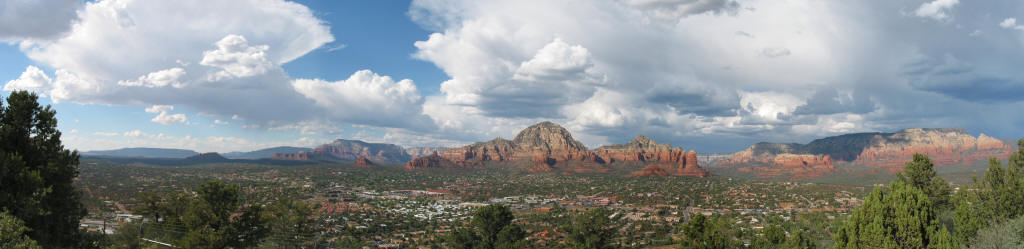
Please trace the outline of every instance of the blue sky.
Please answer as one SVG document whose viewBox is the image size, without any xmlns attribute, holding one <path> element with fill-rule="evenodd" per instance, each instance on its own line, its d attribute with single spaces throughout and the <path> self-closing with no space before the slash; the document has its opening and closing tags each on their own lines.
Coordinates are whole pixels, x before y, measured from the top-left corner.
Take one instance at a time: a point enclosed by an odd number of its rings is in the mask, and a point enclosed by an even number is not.
<svg viewBox="0 0 1024 249">
<path fill-rule="evenodd" d="M 806 142 L 816 138 L 853 132 L 890 131 L 913 127 L 959 127 L 1001 138 L 1020 138 L 1024 132 L 1024 117 L 1020 116 L 1024 91 L 1024 13 L 1024 4 L 1012 1 L 905 0 L 892 1 L 648 0 L 548 1 L 477 1 L 445 0 L 390 1 L 215 1 L 61 0 L 12 2 L 0 8 L 0 78 L 4 95 L 13 90 L 33 90 L 57 110 L 66 146 L 84 151 L 128 147 L 166 147 L 225 152 L 285 145 L 310 147 L 339 138 L 413 146 L 451 146 L 515 135 L 518 130 L 544 119 L 560 123 L 588 146 L 625 142 L 642 133 L 658 141 L 704 152 L 732 152 L 759 141 Z"/>
</svg>

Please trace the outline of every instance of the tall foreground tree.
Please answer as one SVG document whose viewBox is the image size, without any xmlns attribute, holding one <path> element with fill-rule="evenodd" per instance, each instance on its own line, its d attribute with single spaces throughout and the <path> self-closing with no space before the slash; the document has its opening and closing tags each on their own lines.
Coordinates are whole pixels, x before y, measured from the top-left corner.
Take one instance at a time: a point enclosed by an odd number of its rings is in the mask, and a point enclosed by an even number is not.
<svg viewBox="0 0 1024 249">
<path fill-rule="evenodd" d="M 80 194 L 72 185 L 72 181 L 78 174 L 79 155 L 64 148 L 61 142 L 54 111 L 50 106 L 42 107 L 38 102 L 38 98 L 35 94 L 23 91 L 15 91 L 8 96 L 5 107 L 0 102 L 0 187 L 0 211 L 6 211 L 16 218 L 22 220 L 27 228 L 31 229 L 27 234 L 43 246 L 49 248 L 65 248 L 74 247 L 81 238 L 81 233 L 78 228 L 80 219 L 85 215 L 86 211 L 80 201 Z"/>
<path fill-rule="evenodd" d="M 1024 175 L 1024 139 L 1018 141 L 1018 151 L 1012 153 L 1008 161 L 1009 166 L 1005 167 L 995 158 L 990 158 L 989 169 L 981 180 L 975 180 L 973 185 L 962 188 L 963 195 L 958 193 L 955 210 L 954 223 L 956 238 L 961 244 L 967 244 L 971 238 L 975 237 L 979 230 L 991 224 L 1001 223 L 1006 220 L 1024 216 Z"/>
<path fill-rule="evenodd" d="M 857 208 L 834 235 L 835 248 L 842 249 L 871 248 L 954 248 L 954 242 L 951 234 L 938 221 L 935 208 L 930 199 L 923 191 L 897 178 L 886 188 L 877 188 L 872 191 L 861 207 Z"/>
<path fill-rule="evenodd" d="M 914 154 L 912 161 L 906 163 L 906 166 L 898 176 L 901 181 L 921 190 L 928 196 L 933 205 L 940 210 L 944 210 L 951 207 L 950 202 L 950 197 L 952 190 L 948 183 L 940 177 L 936 177 L 937 173 L 932 162 L 926 155 L 920 154 Z"/>
<path fill-rule="evenodd" d="M 262 223 L 261 216 L 262 208 L 258 205 L 249 205 L 242 202 L 239 196 L 239 189 L 237 185 L 230 185 L 215 181 L 205 182 L 199 189 L 197 198 L 189 206 L 188 210 L 181 219 L 188 231 L 179 243 L 185 248 L 208 248 L 212 249 L 229 248 L 248 248 L 256 246 L 267 234 L 267 227 Z"/>
</svg>

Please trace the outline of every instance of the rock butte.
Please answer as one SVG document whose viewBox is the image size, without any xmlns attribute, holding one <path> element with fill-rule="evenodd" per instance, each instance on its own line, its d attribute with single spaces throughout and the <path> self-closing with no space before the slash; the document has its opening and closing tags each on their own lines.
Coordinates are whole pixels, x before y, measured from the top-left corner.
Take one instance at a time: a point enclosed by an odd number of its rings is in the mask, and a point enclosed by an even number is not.
<svg viewBox="0 0 1024 249">
<path fill-rule="evenodd" d="M 511 141 L 499 137 L 487 142 L 480 142 L 462 147 L 450 149 L 441 154 L 442 158 L 452 163 L 456 167 L 471 167 L 480 166 L 487 162 L 529 161 L 533 166 L 528 171 L 535 172 L 552 171 L 559 167 L 565 167 L 574 172 L 608 172 L 604 165 L 616 163 L 648 166 L 632 175 L 666 176 L 670 175 L 703 177 L 708 175 L 707 171 L 700 167 L 697 162 L 697 153 L 691 150 L 688 154 L 684 149 L 664 144 L 660 144 L 642 135 L 627 144 L 603 146 L 592 151 L 587 149 L 583 144 L 573 138 L 567 130 L 556 124 L 549 122 L 542 122 L 526 128 Z"/>
<path fill-rule="evenodd" d="M 374 166 L 375 164 L 364 156 L 359 156 L 355 162 L 351 165 L 358 167 L 367 168 Z"/>
<path fill-rule="evenodd" d="M 962 129 L 954 128 L 911 128 L 892 133 L 857 133 L 819 139 L 805 145 L 795 144 L 759 143 L 739 152 L 734 153 L 718 162 L 718 166 L 736 166 L 739 171 L 752 173 L 760 177 L 788 177 L 792 179 L 816 178 L 837 171 L 836 165 L 850 169 L 858 167 L 867 168 L 874 172 L 898 173 L 915 152 L 925 154 L 937 165 L 958 165 L 967 164 L 994 157 L 1005 160 L 1015 149 L 1000 140 L 981 134 L 975 138 Z"/>
</svg>

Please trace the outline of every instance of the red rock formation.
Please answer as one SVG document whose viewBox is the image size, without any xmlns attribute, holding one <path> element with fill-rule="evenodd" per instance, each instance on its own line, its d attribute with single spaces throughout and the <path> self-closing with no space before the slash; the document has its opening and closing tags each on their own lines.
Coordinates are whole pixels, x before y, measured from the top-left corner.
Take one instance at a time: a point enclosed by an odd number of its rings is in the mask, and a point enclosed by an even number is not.
<svg viewBox="0 0 1024 249">
<path fill-rule="evenodd" d="M 698 165 L 697 157 L 697 153 L 692 150 L 688 153 L 687 153 L 684 161 L 680 162 L 674 175 L 681 176 L 707 177 L 709 173 Z"/>
<path fill-rule="evenodd" d="M 679 163 L 685 160 L 686 151 L 681 148 L 673 147 L 668 144 L 660 144 L 642 135 L 640 135 L 628 143 L 620 145 L 613 145 L 603 146 L 593 151 L 605 161 L 609 163 L 619 162 L 632 163 L 646 163 L 650 162 L 665 163 Z"/>
<path fill-rule="evenodd" d="M 374 166 L 375 164 L 371 161 L 365 157 L 361 156 L 357 158 L 357 159 L 352 165 L 357 167 L 368 168 Z"/>
<path fill-rule="evenodd" d="M 999 140 L 982 134 L 975 138 L 962 129 L 942 128 L 927 129 L 913 128 L 893 133 L 861 133 L 832 137 L 816 140 L 806 145 L 760 143 L 719 161 L 718 166 L 741 166 L 740 171 L 752 172 L 762 177 L 776 177 L 787 176 L 795 179 L 820 177 L 836 171 L 836 164 L 847 165 L 842 167 L 865 167 L 873 169 L 872 172 L 900 173 L 906 162 L 912 159 L 912 155 L 918 153 L 928 155 L 936 165 L 963 165 L 985 160 L 991 157 L 1006 159 L 1015 149 Z"/>
<path fill-rule="evenodd" d="M 629 175 L 633 176 L 654 176 L 663 177 L 671 175 L 665 170 L 656 164 L 649 164 L 649 165 L 642 169 L 642 170 L 634 172 Z"/>
<path fill-rule="evenodd" d="M 435 152 L 431 156 L 421 157 L 411 160 L 403 166 L 408 170 L 426 169 L 435 168 L 449 168 L 455 166 L 452 162 L 440 156 Z"/>
<path fill-rule="evenodd" d="M 527 128 L 520 132 L 514 140 L 510 141 L 499 137 L 487 142 L 476 143 L 463 147 L 449 149 L 442 154 L 443 158 L 450 160 L 459 166 L 472 166 L 481 165 L 485 162 L 528 161 L 536 165 L 544 164 L 548 167 L 571 161 L 593 162 L 600 159 L 593 152 L 588 151 L 580 142 L 573 139 L 567 130 L 550 122 L 542 122 Z M 540 169 L 545 167 L 534 167 Z"/>
<path fill-rule="evenodd" d="M 659 144 L 642 135 L 627 144 L 605 146 L 593 151 L 589 150 L 581 143 L 575 140 L 565 128 L 550 122 L 542 122 L 526 128 L 511 141 L 499 137 L 487 142 L 481 142 L 458 148 L 453 148 L 443 152 L 441 157 L 460 167 L 480 166 L 487 162 L 529 162 L 530 166 L 527 170 L 531 172 L 546 172 L 558 169 L 564 173 L 601 173 L 610 171 L 604 164 L 613 162 L 634 163 L 640 166 L 647 164 L 661 164 L 647 170 L 651 171 L 659 168 L 667 175 L 692 176 L 706 177 L 708 172 L 698 165 L 696 152 L 691 151 L 689 155 L 682 148 L 674 148 L 667 144 Z"/>
</svg>

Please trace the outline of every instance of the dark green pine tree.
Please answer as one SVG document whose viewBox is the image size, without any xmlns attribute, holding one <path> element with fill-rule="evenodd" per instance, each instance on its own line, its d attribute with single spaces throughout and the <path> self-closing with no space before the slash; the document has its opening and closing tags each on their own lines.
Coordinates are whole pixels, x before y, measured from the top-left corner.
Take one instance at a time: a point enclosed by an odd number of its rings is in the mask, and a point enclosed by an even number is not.
<svg viewBox="0 0 1024 249">
<path fill-rule="evenodd" d="M 268 230 L 262 221 L 261 216 L 262 208 L 258 205 L 248 205 L 242 202 L 239 196 L 239 189 L 237 185 L 228 185 L 215 181 L 211 181 L 203 184 L 198 191 L 198 195 L 181 218 L 188 230 L 184 237 L 179 242 L 180 246 L 186 248 L 208 248 L 212 249 L 229 248 L 248 248 L 256 246 L 267 234 Z"/>
<path fill-rule="evenodd" d="M 954 248 L 952 235 L 938 221 L 935 208 L 925 193 L 900 179 L 892 181 L 887 189 L 876 188 L 869 196 L 861 207 L 857 208 L 849 218 L 834 235 L 835 248 L 853 249 L 858 248 Z"/>
<path fill-rule="evenodd" d="M 65 248 L 76 247 L 83 237 L 78 227 L 81 218 L 85 215 L 86 211 L 80 201 L 80 194 L 72 185 L 72 181 L 78 174 L 79 155 L 64 148 L 60 139 L 61 133 L 57 129 L 56 112 L 49 106 L 41 107 L 35 94 L 23 91 L 15 91 L 8 96 L 6 106 L 0 106 L 0 175 L 0 211 L 6 211 L 23 222 L 30 230 L 27 235 L 47 248 Z"/>
<path fill-rule="evenodd" d="M 684 224 L 682 229 L 683 237 L 679 248 L 688 249 L 713 249 L 736 248 L 741 246 L 737 241 L 733 239 L 730 219 L 724 217 L 716 216 L 709 218 L 699 214 L 695 214 L 688 222 Z"/>
<path fill-rule="evenodd" d="M 811 238 L 805 230 L 801 229 L 796 229 L 785 243 L 783 248 L 792 249 L 817 249 L 817 243 L 813 240 Z"/>
<path fill-rule="evenodd" d="M 938 177 L 933 164 L 927 156 L 922 154 L 914 154 L 912 161 L 906 163 L 906 166 L 898 176 L 899 179 L 908 184 L 923 191 L 929 198 L 934 205 L 941 210 L 951 207 L 950 198 L 952 190 L 948 183 L 943 179 Z"/>
<path fill-rule="evenodd" d="M 35 249 L 41 248 L 37 243 L 26 235 L 28 228 L 24 226 L 23 221 L 4 212 L 0 214 L 0 248 L 12 248 Z"/>
<path fill-rule="evenodd" d="M 579 249 L 598 249 L 611 248 L 611 239 L 615 230 L 609 229 L 612 221 L 608 218 L 611 212 L 605 209 L 592 209 L 574 217 L 570 226 L 566 229 L 567 243 L 570 248 Z"/>
<path fill-rule="evenodd" d="M 785 233 L 782 228 L 777 225 L 769 224 L 762 231 L 762 236 L 754 240 L 751 245 L 754 248 L 763 248 L 767 249 L 772 248 L 780 248 L 786 241 L 786 237 Z"/>
<path fill-rule="evenodd" d="M 448 246 L 452 248 L 463 249 L 518 248 L 526 248 L 528 245 L 525 239 L 526 235 L 518 225 L 512 223 L 514 216 L 508 207 L 498 204 L 493 204 L 481 208 L 477 210 L 467 226 L 456 230 L 447 239 Z"/>
</svg>

